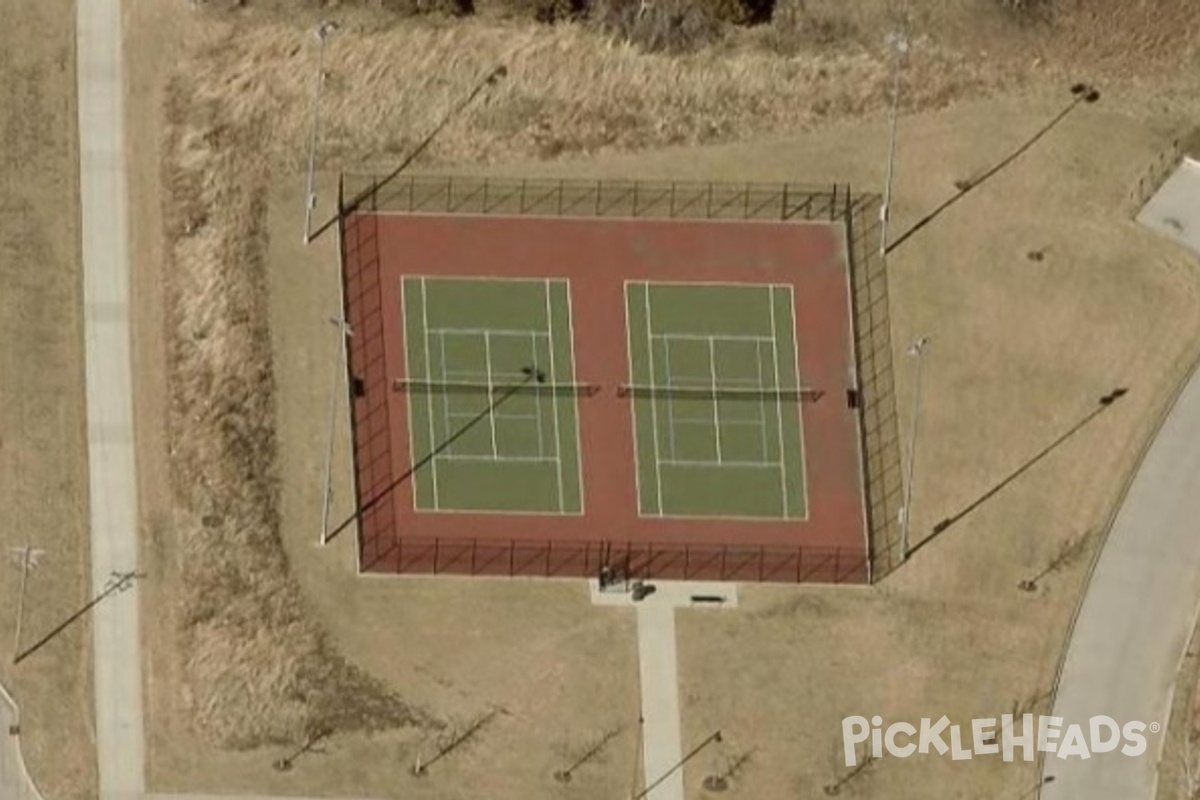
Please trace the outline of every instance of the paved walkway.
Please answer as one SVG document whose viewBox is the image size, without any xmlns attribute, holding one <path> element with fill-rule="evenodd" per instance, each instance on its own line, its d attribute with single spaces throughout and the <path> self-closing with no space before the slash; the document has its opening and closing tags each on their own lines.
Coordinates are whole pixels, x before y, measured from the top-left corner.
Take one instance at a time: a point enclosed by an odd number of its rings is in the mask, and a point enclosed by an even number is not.
<svg viewBox="0 0 1200 800">
<path fill-rule="evenodd" d="M 83 268 L 92 578 L 94 594 L 103 593 L 114 573 L 135 570 L 137 562 L 135 471 L 133 437 L 127 210 L 122 63 L 121 0 L 79 0 L 77 7 L 77 83 L 80 162 L 81 228 Z M 140 800 L 144 791 L 144 751 L 137 588 L 135 580 L 131 589 L 106 598 L 92 612 L 97 756 L 100 800 Z"/>
<path fill-rule="evenodd" d="M 667 603 L 652 603 L 643 601 L 637 608 L 639 665 L 643 727 L 643 758 L 646 787 L 665 775 L 681 761 L 683 752 L 681 736 L 677 680 L 678 675 L 674 618 L 675 608 Z M 683 770 L 676 770 L 646 795 L 647 800 L 684 800 Z"/>
<path fill-rule="evenodd" d="M 26 770 L 21 752 L 19 735 L 10 733 L 14 728 L 19 718 L 15 703 L 3 687 L 0 687 L 0 735 L 3 739 L 0 743 L 0 798 L 7 800 L 41 800 L 41 797 Z"/>
<path fill-rule="evenodd" d="M 683 769 L 672 771 L 683 758 L 678 688 L 675 625 L 675 609 L 682 606 L 700 606 L 725 609 L 737 608 L 736 584 L 664 580 L 652 582 L 656 591 L 637 603 L 626 592 L 599 592 L 596 581 L 591 581 L 592 603 L 599 606 L 635 606 L 637 613 L 643 748 L 643 765 L 644 787 L 653 787 L 645 796 L 645 800 L 684 800 Z M 698 596 L 721 599 L 720 603 L 696 602 Z"/>
<path fill-rule="evenodd" d="M 1086 732 L 1090 716 L 1109 715 L 1122 724 L 1131 720 L 1167 725 L 1175 679 L 1200 605 L 1200 381 L 1199 372 L 1184 389 L 1146 455 L 1120 509 L 1092 577 L 1071 638 L 1052 714 L 1064 718 L 1064 726 L 1080 722 Z M 1147 753 L 1131 758 L 1116 752 L 1065 761 L 1047 753 L 1042 774 L 1056 778 L 1041 791 L 1043 800 L 1153 800 L 1159 758 L 1175 756 L 1162 753 L 1165 737 L 1161 731 L 1147 734 Z"/>
</svg>

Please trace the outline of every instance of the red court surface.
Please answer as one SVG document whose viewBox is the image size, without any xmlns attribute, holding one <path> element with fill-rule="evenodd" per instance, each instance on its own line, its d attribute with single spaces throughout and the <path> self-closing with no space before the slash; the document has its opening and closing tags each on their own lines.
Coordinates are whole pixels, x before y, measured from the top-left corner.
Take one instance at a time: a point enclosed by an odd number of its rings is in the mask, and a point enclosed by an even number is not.
<svg viewBox="0 0 1200 800">
<path fill-rule="evenodd" d="M 361 569 L 368 572 L 593 576 L 606 564 L 632 577 L 778 581 L 859 582 L 868 581 L 866 520 L 859 411 L 850 402 L 855 372 L 846 232 L 841 222 L 794 222 L 532 217 L 352 212 L 345 217 L 342 236 L 346 313 L 354 335 L 349 339 Z M 629 381 L 624 283 L 633 280 L 788 284 L 793 287 L 800 382 L 824 393 L 802 409 L 808 513 L 804 521 L 639 517 L 632 426 L 633 401 L 612 389 Z M 403 476 L 424 453 L 409 453 L 408 394 L 393 387 L 406 373 L 400 281 L 404 275 L 555 278 L 569 280 L 576 380 L 604 389 L 578 398 L 584 501 L 583 515 L 416 512 L 411 481 Z"/>
</svg>

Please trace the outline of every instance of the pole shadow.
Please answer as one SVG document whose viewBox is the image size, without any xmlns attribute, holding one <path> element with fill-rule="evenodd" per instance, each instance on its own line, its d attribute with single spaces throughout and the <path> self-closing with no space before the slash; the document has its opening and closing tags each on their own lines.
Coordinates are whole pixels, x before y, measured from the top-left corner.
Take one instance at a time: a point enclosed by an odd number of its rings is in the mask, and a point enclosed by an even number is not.
<svg viewBox="0 0 1200 800">
<path fill-rule="evenodd" d="M 366 513 L 390 496 L 392 492 L 473 428 L 488 417 L 505 402 L 532 382 L 545 383 L 546 377 L 543 372 L 530 366 L 521 368 L 526 377 L 521 381 L 509 387 L 461 427 L 436 446 L 427 454 L 413 464 L 390 484 L 369 500 L 357 508 L 355 512 L 330 532 L 325 541 L 327 545 L 353 523 L 361 520 Z"/>
<path fill-rule="evenodd" d="M 978 177 L 956 182 L 957 192 L 932 211 L 919 220 L 892 242 L 885 247 L 884 254 L 889 254 L 908 239 L 930 223 L 971 191 L 984 183 L 1015 161 L 1052 130 L 1076 108 L 1083 103 L 1095 103 L 1099 98 L 1099 92 L 1089 85 L 1080 83 L 1071 87 L 1073 98 L 1070 103 L 1029 139 L 1003 159 Z"/>
<path fill-rule="evenodd" d="M 909 558 L 925 546 L 978 508 L 1079 432 L 1101 414 L 1129 392 L 1128 388 L 1115 388 L 1108 394 L 1099 399 L 1097 406 L 1066 431 L 990 489 L 956 513 L 939 521 L 933 528 L 931 534 L 909 548 Z"/>
<path fill-rule="evenodd" d="M 495 84 L 507 74 L 507 67 L 501 63 L 477 83 L 466 97 L 453 107 L 398 166 L 381 179 L 373 181 L 370 185 L 348 201 L 338 212 L 319 227 L 309 236 L 308 242 L 312 242 L 336 224 L 339 219 L 359 208 L 364 201 L 376 195 L 414 162 L 431 144 L 450 122 L 467 108 L 486 88 Z"/>
</svg>

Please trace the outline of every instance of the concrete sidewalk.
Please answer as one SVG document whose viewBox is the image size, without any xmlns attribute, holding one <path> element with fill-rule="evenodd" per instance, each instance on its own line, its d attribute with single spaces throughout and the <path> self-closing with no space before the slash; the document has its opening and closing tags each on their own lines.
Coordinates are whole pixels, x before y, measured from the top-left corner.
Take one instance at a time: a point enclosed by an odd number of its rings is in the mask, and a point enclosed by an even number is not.
<svg viewBox="0 0 1200 800">
<path fill-rule="evenodd" d="M 127 207 L 122 59 L 122 10 L 120 0 L 82 0 L 77 3 L 77 85 L 80 163 L 81 247 L 84 278 L 84 311 L 92 580 L 94 595 L 103 592 L 115 573 L 137 569 L 137 513 L 133 435 Z M 109 596 L 92 610 L 96 742 L 100 800 L 140 800 L 144 792 L 144 744 L 137 585 L 133 580 L 131 589 Z"/>
</svg>

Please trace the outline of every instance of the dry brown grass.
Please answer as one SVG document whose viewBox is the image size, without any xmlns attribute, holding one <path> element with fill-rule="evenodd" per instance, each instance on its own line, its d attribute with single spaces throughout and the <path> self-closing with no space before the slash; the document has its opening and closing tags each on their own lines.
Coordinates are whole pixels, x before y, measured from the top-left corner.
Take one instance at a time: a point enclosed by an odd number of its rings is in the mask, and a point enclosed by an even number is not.
<svg viewBox="0 0 1200 800">
<path fill-rule="evenodd" d="M 235 748 L 302 739 L 324 729 L 349 731 L 428 722 L 428 716 L 409 707 L 344 662 L 305 612 L 280 544 L 273 383 L 263 266 L 265 198 L 273 165 L 294 166 L 307 132 L 306 100 L 311 88 L 305 31 L 264 25 L 245 32 L 219 30 L 202 45 L 186 76 L 178 75 L 168 93 L 164 224 L 170 241 L 168 319 L 172 371 L 169 437 L 177 510 L 171 523 L 182 546 L 181 642 L 194 725 L 212 740 Z M 465 88 L 463 82 L 503 61 L 511 72 L 501 90 L 437 140 L 436 156 L 484 160 L 513 154 L 589 150 L 762 133 L 770 124 L 799 128 L 827 114 L 857 114 L 878 103 L 881 66 L 870 57 L 800 60 L 745 54 L 719 59 L 670 59 L 603 42 L 574 26 L 547 29 L 469 24 L 418 26 L 393 35 L 341 33 L 328 61 L 332 77 L 324 102 L 327 157 L 371 157 L 402 151 L 424 133 Z M 940 103 L 983 75 L 964 76 L 919 62 L 915 67 L 956 78 L 930 81 L 913 98 L 918 105 Z M 801 109 L 801 92 L 816 96 L 816 110 Z M 578 93 L 582 80 L 594 91 Z"/>
<path fill-rule="evenodd" d="M 44 552 L 27 585 L 20 649 L 30 646 L 82 607 L 90 597 L 87 452 L 84 393 L 82 279 L 78 248 L 78 183 L 73 22 L 76 7 L 68 0 L 48 0 L 6 8 L 0 40 L 0 164 L 5 176 L 0 195 L 0 680 L 20 705 L 22 742 L 29 769 L 48 800 L 84 800 L 95 796 L 90 622 L 84 617 L 19 664 L 12 664 L 20 575 L 10 549 L 29 545 Z"/>
<path fill-rule="evenodd" d="M 302 740 L 326 731 L 349 732 L 431 723 L 429 718 L 341 659 L 308 615 L 280 546 L 272 373 L 264 262 L 265 235 L 260 224 L 265 212 L 266 163 L 246 158 L 248 142 L 259 132 L 254 124 L 228 124 L 225 110 L 215 102 L 184 105 L 174 92 L 167 110 L 169 165 L 164 177 L 169 210 L 163 220 L 175 244 L 169 253 L 170 413 L 171 468 L 176 504 L 174 526 L 183 544 L 181 618 L 192 723 L 210 739 L 235 748 Z"/>
<path fill-rule="evenodd" d="M 813 53 L 789 58 L 740 48 L 679 58 L 642 54 L 635 48 L 600 38 L 575 25 L 545 27 L 468 20 L 454 24 L 414 24 L 387 33 L 347 30 L 331 41 L 326 54 L 330 78 L 322 98 L 322 157 L 329 163 L 387 162 L 408 151 L 480 78 L 502 62 L 509 75 L 439 137 L 429 152 L 430 160 L 485 162 L 532 155 L 594 154 L 668 144 L 697 144 L 741 139 L 799 129 L 877 110 L 884 104 L 889 67 L 883 55 L 857 51 L 840 54 Z M 306 153 L 315 54 L 308 31 L 285 26 L 265 25 L 218 36 L 194 61 L 193 78 L 200 98 L 221 98 L 231 120 L 270 119 L 269 138 L 262 143 L 289 168 L 300 167 Z M 911 109 L 939 107 L 962 95 L 984 93 L 1019 85 L 1024 72 L 981 64 L 930 45 L 913 56 L 905 105 Z"/>
<path fill-rule="evenodd" d="M 348 729 L 423 719 L 342 660 L 306 609 L 315 605 L 355 658 L 372 661 L 371 673 L 414 682 L 455 668 L 447 658 L 433 672 L 383 661 L 371 620 L 390 618 L 387 589 L 352 624 L 322 598 L 329 586 L 325 568 L 307 567 L 280 527 L 275 401 L 266 310 L 264 268 L 266 192 L 284 174 L 292 181 L 305 156 L 315 55 L 309 30 L 270 22 L 242 29 L 216 22 L 176 80 L 169 122 L 167 230 L 176 240 L 169 267 L 175 283 L 172 414 L 180 512 L 174 522 L 186 544 L 181 611 L 186 679 L 200 729 L 218 743 L 240 745 L 300 738 L 332 720 Z M 437 138 L 426 160 L 459 165 L 749 139 L 833 126 L 876 112 L 883 104 L 889 67 L 881 52 L 808 50 L 785 57 L 735 41 L 693 57 L 669 58 L 596 37 L 577 24 L 550 27 L 476 21 L 415 23 L 384 33 L 352 17 L 328 47 L 321 158 L 337 166 L 392 164 L 412 147 L 483 75 L 502 62 L 510 75 Z M 958 605 L 987 581 L 1009 581 L 1079 526 L 1055 526 L 1047 542 L 997 537 L 983 554 L 951 543 L 902 589 L 910 595 L 898 603 L 891 589 L 840 601 L 808 640 L 788 637 L 809 623 L 804 601 L 772 602 L 768 589 L 748 606 L 761 633 L 745 657 L 764 666 L 788 659 L 795 648 L 815 656 L 844 627 L 860 632 L 854 646 L 888 657 L 922 647 L 918 621 Z M 776 677 L 749 668 L 731 680 L 721 669 L 728 649 L 742 647 L 737 626 L 697 634 L 681 623 L 685 685 L 729 688 L 721 698 L 697 688 L 686 700 L 690 731 L 732 713 L 742 730 L 803 730 L 757 758 L 777 759 L 779 782 L 758 784 L 766 796 L 826 772 L 824 754 L 790 762 L 782 743 L 825 753 L 824 728 L 761 704 L 750 684 Z M 1070 590 L 1032 614 L 999 601 L 968 604 L 953 635 L 928 645 L 925 665 L 904 679 L 937 684 L 935 663 L 952 646 L 964 671 L 975 668 L 973 623 L 1012 625 L 1004 645 L 1031 648 L 1029 659 L 983 699 L 1002 704 L 1041 687 L 1060 642 L 1054 635 L 1065 619 Z M 983 60 L 928 39 L 913 53 L 906 108 L 940 108 L 967 94 L 1013 90 L 1040 78 L 1023 51 L 1010 61 Z M 1117 432 L 1122 447 L 1092 463 L 1100 471 L 1084 515 L 1093 520 L 1104 510 L 1103 487 L 1114 485 L 1179 354 L 1169 346 L 1169 294 L 1155 281 L 1181 281 L 1172 268 L 1142 284 L 1163 326 L 1148 332 L 1163 342 L 1159 359 L 1139 366 L 1148 389 Z M 960 310 L 946 318 L 961 324 L 1036 280 L 1000 267 L 982 277 L 959 264 L 932 272 L 942 280 L 930 296 L 899 293 L 900 307 Z M 942 406 L 943 423 L 921 494 L 949 505 L 986 487 L 995 474 L 953 453 L 953 443 L 974 439 L 976 417 Z M 917 184 L 924 208 L 940 200 L 958 177 L 941 174 L 949 164 L 970 174 L 985 159 L 975 148 L 997 128 L 983 111 L 971 136 L 955 134 L 902 168 L 909 176 L 939 175 Z M 1015 225 L 1033 248 L 1053 232 L 1031 220 L 994 227 L 989 216 L 913 243 L 908 250 L 922 264 L 944 264 L 947 254 L 982 248 L 1004 253 Z M 820 159 L 807 150 L 747 168 L 745 161 L 725 163 L 733 179 L 754 170 L 774 178 L 783 164 L 814 164 L 804 178 L 878 182 L 880 175 L 863 171 L 861 149 L 881 145 L 867 136 L 856 151 L 835 138 Z M 988 352 L 994 381 L 1007 382 L 1064 331 L 1027 326 L 1008 351 L 989 346 L 1011 324 L 995 319 L 984 334 L 951 327 L 946 335 Z M 1047 368 L 1021 377 L 1035 397 L 1057 407 L 1070 392 L 1110 388 L 1070 358 L 1060 365 L 1072 381 Z M 1012 409 L 998 409 L 996 431 L 1015 457 L 1053 432 L 1063 417 L 1032 422 Z M 847 675 L 846 689 L 889 710 L 874 669 L 851 671 L 844 658 L 806 665 L 830 687 Z M 1119 308 L 1126 287 L 1101 294 L 1125 327 L 1114 327 L 1102 342 L 1130 365 L 1121 337 L 1137 343 L 1148 334 L 1143 312 Z M 655 170 L 714 177 L 693 150 L 678 161 L 624 162 L 639 175 Z M 998 527 L 1030 525 L 1053 504 L 1033 497 L 987 524 Z M 1082 296 L 1082 262 L 1070 261 L 1046 301 Z M 959 680 L 952 698 L 929 690 L 924 699 L 966 713 L 969 681 Z M 942 398 L 970 376 L 974 355 L 942 372 Z M 1060 198 L 1053 186 L 1041 190 L 1082 214 L 1098 209 L 1092 198 Z M 1096 473 L 1070 472 L 1061 482 L 1067 495 L 1090 482 Z M 1076 178 L 1088 168 L 1059 151 L 1054 163 Z M 356 719 L 339 719 L 330 706 L 348 693 Z M 850 702 L 845 693 L 832 695 L 823 720 Z M 1061 324 L 1086 327 L 1090 319 L 1078 309 Z M 508 763 L 488 749 L 479 767 Z M 873 17 L 849 24 L 863 32 L 879 21 Z M 295 568 L 305 575 L 303 593 L 289 574 Z M 1095 242 L 1089 222 L 1081 218 L 1077 228 Z M 731 695 L 741 693 L 747 705 L 731 710 Z M 973 566 L 1009 562 L 1008 572 Z"/>
</svg>

